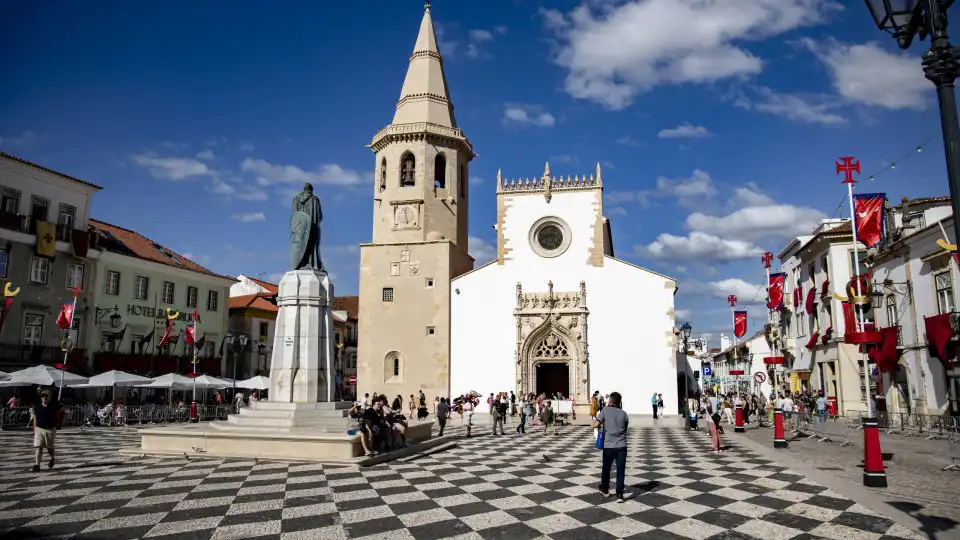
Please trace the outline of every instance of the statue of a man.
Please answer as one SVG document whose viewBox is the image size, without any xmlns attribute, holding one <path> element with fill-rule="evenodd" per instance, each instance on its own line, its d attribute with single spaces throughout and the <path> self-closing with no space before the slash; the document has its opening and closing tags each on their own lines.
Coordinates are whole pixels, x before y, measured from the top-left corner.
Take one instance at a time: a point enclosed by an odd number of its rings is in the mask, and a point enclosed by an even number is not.
<svg viewBox="0 0 960 540">
<path fill-rule="evenodd" d="M 320 200 L 313 192 L 313 187 L 310 183 L 306 183 L 302 192 L 294 197 L 292 203 L 291 232 L 291 270 L 303 269 L 323 271 L 320 248 L 320 224 L 322 220 L 322 212 Z"/>
</svg>

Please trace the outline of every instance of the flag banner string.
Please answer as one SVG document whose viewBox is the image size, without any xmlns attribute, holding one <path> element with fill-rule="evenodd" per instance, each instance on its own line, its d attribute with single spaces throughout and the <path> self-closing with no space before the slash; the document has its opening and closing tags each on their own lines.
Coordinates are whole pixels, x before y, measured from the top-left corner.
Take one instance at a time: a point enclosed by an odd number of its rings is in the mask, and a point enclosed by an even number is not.
<svg viewBox="0 0 960 540">
<path fill-rule="evenodd" d="M 893 160 L 887 165 L 879 169 L 868 175 L 862 175 L 861 178 L 866 177 L 871 182 L 875 181 L 876 177 L 889 171 L 896 169 L 897 165 L 923 152 L 925 146 L 937 137 L 939 133 L 934 133 L 928 137 L 922 142 L 902 155 L 897 159 Z M 837 216 L 843 209 L 847 203 L 847 197 L 845 194 L 831 216 L 831 219 Z"/>
</svg>

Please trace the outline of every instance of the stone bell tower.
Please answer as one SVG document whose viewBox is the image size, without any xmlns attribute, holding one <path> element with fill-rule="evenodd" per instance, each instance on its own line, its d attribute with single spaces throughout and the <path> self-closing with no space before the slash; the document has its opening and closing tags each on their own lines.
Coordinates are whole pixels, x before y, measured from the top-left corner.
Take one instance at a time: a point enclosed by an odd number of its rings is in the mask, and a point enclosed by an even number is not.
<svg viewBox="0 0 960 540">
<path fill-rule="evenodd" d="M 436 396 L 449 396 L 451 279 L 473 269 L 473 260 L 468 254 L 468 165 L 474 156 L 470 142 L 457 126 L 438 47 L 428 1 L 392 122 L 377 133 L 369 146 L 375 153 L 375 176 L 373 180 L 373 242 L 361 245 L 358 367 L 358 395 L 377 392 L 391 397 L 401 394 L 405 399 L 422 389 L 431 403 Z"/>
</svg>

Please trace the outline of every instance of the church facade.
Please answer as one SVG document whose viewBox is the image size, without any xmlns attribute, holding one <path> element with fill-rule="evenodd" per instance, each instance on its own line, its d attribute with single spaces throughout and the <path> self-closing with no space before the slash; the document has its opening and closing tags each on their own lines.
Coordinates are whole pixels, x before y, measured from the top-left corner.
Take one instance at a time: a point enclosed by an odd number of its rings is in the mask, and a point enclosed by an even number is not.
<svg viewBox="0 0 960 540">
<path fill-rule="evenodd" d="M 369 146 L 375 153 L 376 170 L 373 185 L 373 241 L 360 245 L 359 326 L 360 341 L 357 358 L 358 394 L 373 393 L 408 396 L 422 390 L 431 402 L 435 396 L 449 396 L 450 326 L 450 283 L 453 278 L 472 269 L 474 260 L 468 255 L 468 166 L 474 155 L 470 142 L 457 125 L 428 4 L 424 14 L 392 122 L 376 134 Z"/>
<path fill-rule="evenodd" d="M 603 216 L 602 173 L 599 164 L 593 174 L 566 178 L 552 176 L 548 165 L 541 179 L 506 181 L 497 173 L 497 260 L 452 280 L 450 385 L 453 396 L 474 390 L 485 396 L 492 392 L 563 394 L 575 400 L 578 414 L 587 414 L 590 396 L 596 391 L 606 394 L 616 390 L 624 396 L 624 408 L 631 414 L 652 414 L 650 399 L 654 393 L 662 393 L 666 409 L 675 412 L 679 397 L 678 378 L 685 368 L 677 364 L 674 312 L 675 280 L 616 259 L 608 219 Z"/>
</svg>

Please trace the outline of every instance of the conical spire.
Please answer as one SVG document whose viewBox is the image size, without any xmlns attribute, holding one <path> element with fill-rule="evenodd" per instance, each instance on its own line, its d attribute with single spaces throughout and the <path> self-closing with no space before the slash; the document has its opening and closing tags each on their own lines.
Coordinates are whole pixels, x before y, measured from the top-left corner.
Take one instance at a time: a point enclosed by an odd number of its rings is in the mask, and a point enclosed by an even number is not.
<svg viewBox="0 0 960 540">
<path fill-rule="evenodd" d="M 426 122 L 448 127 L 455 128 L 456 123 L 443 69 L 441 56 L 438 47 L 430 10 L 429 0 L 424 7 L 425 11 L 398 102 L 393 124 L 406 124 Z"/>
</svg>

